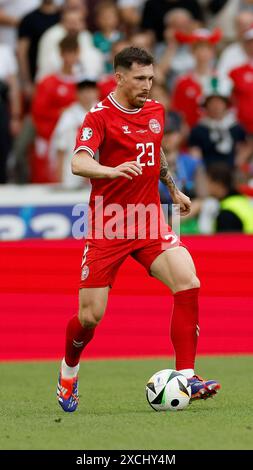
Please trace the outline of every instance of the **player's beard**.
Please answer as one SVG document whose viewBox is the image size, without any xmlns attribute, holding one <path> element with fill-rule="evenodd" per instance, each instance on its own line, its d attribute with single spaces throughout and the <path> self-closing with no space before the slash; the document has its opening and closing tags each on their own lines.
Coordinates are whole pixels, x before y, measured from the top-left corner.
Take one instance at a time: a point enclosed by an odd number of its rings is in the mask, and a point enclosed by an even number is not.
<svg viewBox="0 0 253 470">
<path fill-rule="evenodd" d="M 137 95 L 135 98 L 134 102 L 134 106 L 137 108 L 142 108 L 145 104 L 148 97 L 148 95 L 144 94 L 146 95 L 142 94 L 144 95 Z"/>
</svg>

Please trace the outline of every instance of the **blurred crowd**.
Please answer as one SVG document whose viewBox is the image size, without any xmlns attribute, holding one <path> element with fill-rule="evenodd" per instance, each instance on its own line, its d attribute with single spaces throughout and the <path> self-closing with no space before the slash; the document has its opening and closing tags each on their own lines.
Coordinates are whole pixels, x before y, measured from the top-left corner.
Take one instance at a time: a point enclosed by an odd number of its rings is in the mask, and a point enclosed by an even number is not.
<svg viewBox="0 0 253 470">
<path fill-rule="evenodd" d="M 58 183 L 67 188 L 81 187 L 89 182 L 70 174 L 70 160 L 76 133 L 89 109 L 114 90 L 113 57 L 123 48 L 131 45 L 148 49 L 155 56 L 155 77 L 151 97 L 164 104 L 166 113 L 163 146 L 170 169 L 180 189 L 192 198 L 192 213 L 182 224 L 182 230 L 188 233 L 210 233 L 214 231 L 238 231 L 253 234 L 253 0 L 0 0 L 0 184 Z M 171 203 L 167 188 L 160 184 L 161 202 Z"/>
</svg>

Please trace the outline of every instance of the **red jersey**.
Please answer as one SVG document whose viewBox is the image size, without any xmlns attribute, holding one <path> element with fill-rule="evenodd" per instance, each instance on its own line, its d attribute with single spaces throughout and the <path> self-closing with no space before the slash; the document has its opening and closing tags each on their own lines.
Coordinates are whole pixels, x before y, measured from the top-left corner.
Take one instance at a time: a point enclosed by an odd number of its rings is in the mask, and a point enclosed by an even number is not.
<svg viewBox="0 0 253 470">
<path fill-rule="evenodd" d="M 134 176 L 132 180 L 121 177 L 112 180 L 106 179 L 91 179 L 92 189 L 90 199 L 90 206 L 94 215 L 95 201 L 96 196 L 103 196 L 104 215 L 108 215 L 105 211 L 105 207 L 112 204 L 119 204 L 123 209 L 125 222 L 127 205 L 132 204 L 141 204 L 147 207 L 150 203 L 160 208 L 160 200 L 158 188 L 160 173 L 160 152 L 164 123 L 164 107 L 154 100 L 147 100 L 143 107 L 131 110 L 123 107 L 115 101 L 112 93 L 106 99 L 99 103 L 87 114 L 77 137 L 75 154 L 81 150 L 87 151 L 93 157 L 99 149 L 99 163 L 106 166 L 115 167 L 127 161 L 138 161 L 142 166 L 142 175 Z"/>
<path fill-rule="evenodd" d="M 46 77 L 40 82 L 38 83 L 32 105 L 32 112 L 37 134 L 41 137 L 48 139 L 50 138 L 58 120 L 63 110 L 70 105 L 76 100 L 76 85 L 73 78 L 66 77 L 59 75 L 51 75 Z"/>
<path fill-rule="evenodd" d="M 200 105 L 200 99 L 202 95 L 202 86 L 193 74 L 189 74 L 181 77 L 177 80 L 172 96 L 171 109 L 181 113 L 185 119 L 186 123 L 191 127 L 195 126 L 202 115 Z"/>
<path fill-rule="evenodd" d="M 238 121 L 242 124 L 249 133 L 253 133 L 253 65 L 249 63 L 243 65 L 232 70 L 229 75 L 233 81 L 234 85 L 233 95 L 235 99 L 235 103 L 237 110 Z"/>
</svg>

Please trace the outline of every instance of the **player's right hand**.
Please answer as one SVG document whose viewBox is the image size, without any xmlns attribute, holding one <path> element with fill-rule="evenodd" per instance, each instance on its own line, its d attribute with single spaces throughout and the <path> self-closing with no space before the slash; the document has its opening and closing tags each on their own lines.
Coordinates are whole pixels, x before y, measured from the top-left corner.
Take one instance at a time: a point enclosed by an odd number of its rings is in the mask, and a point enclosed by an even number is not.
<svg viewBox="0 0 253 470">
<path fill-rule="evenodd" d="M 132 162 L 125 162 L 121 164 L 116 167 L 107 167 L 108 169 L 108 173 L 107 177 L 110 179 L 115 179 L 119 177 L 124 177 L 131 180 L 133 179 L 133 176 L 137 176 L 142 174 L 142 168 L 141 164 L 135 161 L 130 161 Z"/>
</svg>

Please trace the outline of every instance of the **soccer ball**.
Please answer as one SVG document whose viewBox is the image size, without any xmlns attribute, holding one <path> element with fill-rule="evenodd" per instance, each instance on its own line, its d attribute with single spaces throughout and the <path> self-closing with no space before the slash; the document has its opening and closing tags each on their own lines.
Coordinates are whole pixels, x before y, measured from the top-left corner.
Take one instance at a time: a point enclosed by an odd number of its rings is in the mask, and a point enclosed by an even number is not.
<svg viewBox="0 0 253 470">
<path fill-rule="evenodd" d="M 169 410 L 172 411 L 183 410 L 189 404 L 191 396 L 191 388 L 186 377 L 176 370 L 169 369 L 165 369 L 154 374 L 149 380 L 146 386 L 146 395 L 148 402 L 153 409 L 157 411 L 165 411 Z"/>
</svg>

